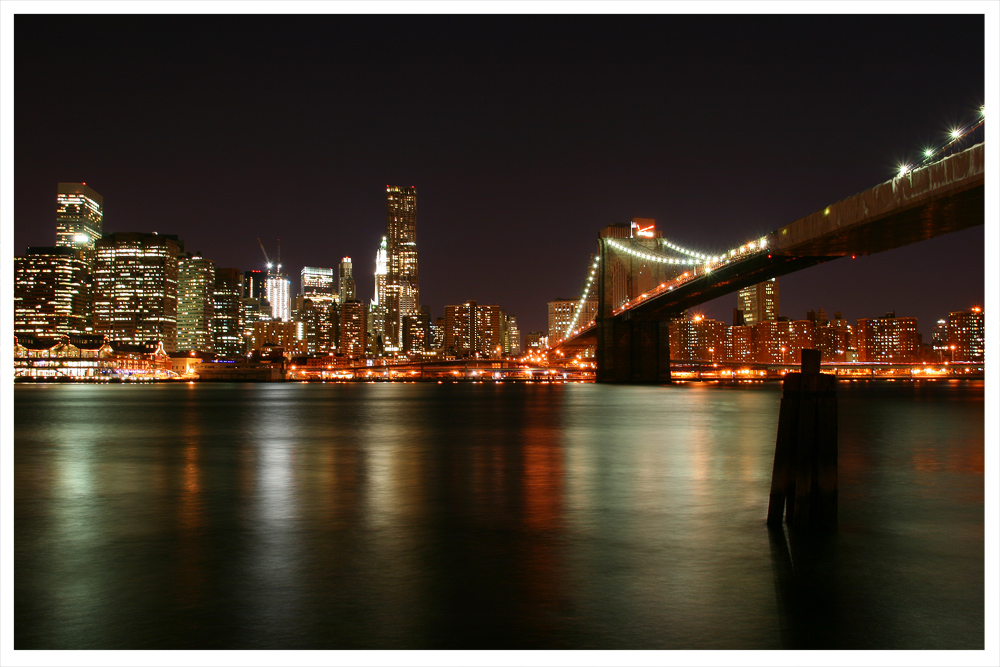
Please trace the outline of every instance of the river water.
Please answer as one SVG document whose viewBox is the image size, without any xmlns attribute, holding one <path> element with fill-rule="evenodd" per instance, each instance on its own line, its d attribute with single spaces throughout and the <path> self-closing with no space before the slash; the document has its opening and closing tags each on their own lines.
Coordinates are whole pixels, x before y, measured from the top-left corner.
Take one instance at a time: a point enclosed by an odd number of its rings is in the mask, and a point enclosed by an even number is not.
<svg viewBox="0 0 1000 667">
<path fill-rule="evenodd" d="M 840 382 L 839 530 L 829 537 L 773 534 L 765 525 L 780 392 L 778 384 L 639 387 L 586 384 L 294 384 L 19 385 L 15 387 L 14 648 L 131 649 L 982 649 L 984 644 L 984 391 L 982 382 Z"/>
</svg>

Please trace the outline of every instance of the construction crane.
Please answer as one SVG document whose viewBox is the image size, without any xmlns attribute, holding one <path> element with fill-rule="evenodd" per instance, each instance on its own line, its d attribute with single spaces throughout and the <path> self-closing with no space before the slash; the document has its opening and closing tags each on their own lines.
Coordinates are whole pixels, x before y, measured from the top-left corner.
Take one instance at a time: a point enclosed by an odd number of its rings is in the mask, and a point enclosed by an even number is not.
<svg viewBox="0 0 1000 667">
<path fill-rule="evenodd" d="M 266 261 L 266 265 L 269 273 L 276 264 L 272 263 L 260 238 L 258 236 L 258 242 L 264 255 Z M 278 253 L 276 266 L 276 270 L 280 271 L 281 266 L 280 261 L 280 239 L 278 239 Z"/>
</svg>

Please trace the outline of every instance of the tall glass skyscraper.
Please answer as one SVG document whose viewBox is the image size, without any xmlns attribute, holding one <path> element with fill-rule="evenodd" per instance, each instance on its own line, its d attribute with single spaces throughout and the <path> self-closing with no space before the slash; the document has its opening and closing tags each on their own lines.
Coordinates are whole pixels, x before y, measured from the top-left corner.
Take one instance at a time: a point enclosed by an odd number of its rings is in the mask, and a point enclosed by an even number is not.
<svg viewBox="0 0 1000 667">
<path fill-rule="evenodd" d="M 339 267 L 339 298 L 341 304 L 357 299 L 356 288 L 356 284 L 353 275 L 353 265 L 351 257 L 343 257 Z"/>
<path fill-rule="evenodd" d="M 234 358 L 242 356 L 245 352 L 245 344 L 243 334 L 244 318 L 242 296 L 242 277 L 239 268 L 217 268 L 215 274 L 213 294 L 213 308 L 212 333 L 215 353 L 225 357 Z"/>
<path fill-rule="evenodd" d="M 416 314 L 419 310 L 419 287 L 416 236 L 417 191 L 415 186 L 405 187 L 387 186 L 387 263 L 386 286 L 386 351 L 397 351 L 402 349 L 403 328 L 402 323 L 404 317 Z"/>
<path fill-rule="evenodd" d="M 84 183 L 59 183 L 57 189 L 56 247 L 71 247 L 81 250 L 93 251 L 96 241 L 102 237 L 103 215 L 103 197 Z M 87 252 L 86 256 L 92 259 L 92 252 Z"/>
<path fill-rule="evenodd" d="M 189 350 L 201 352 L 214 352 L 214 340 L 212 328 L 214 311 L 215 265 L 212 260 L 206 259 L 199 254 L 183 256 L 178 260 L 178 287 L 177 344 L 178 350 Z"/>
</svg>

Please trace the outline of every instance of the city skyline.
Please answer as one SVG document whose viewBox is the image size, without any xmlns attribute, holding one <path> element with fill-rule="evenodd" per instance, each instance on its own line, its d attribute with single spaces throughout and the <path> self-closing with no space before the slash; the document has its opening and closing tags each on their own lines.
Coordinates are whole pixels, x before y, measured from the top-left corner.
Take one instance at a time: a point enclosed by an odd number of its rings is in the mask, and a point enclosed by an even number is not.
<svg viewBox="0 0 1000 667">
<path fill-rule="evenodd" d="M 548 300 L 579 295 L 599 228 L 637 216 L 652 218 L 667 237 L 702 250 L 718 250 L 773 229 L 893 176 L 896 160 L 920 149 L 983 105 L 983 44 L 961 34 L 982 31 L 981 16 L 604 17 L 427 17 L 324 17 L 319 23 L 340 36 L 334 47 L 300 17 L 278 17 L 283 30 L 266 30 L 252 17 L 235 16 L 224 30 L 218 17 L 195 17 L 186 26 L 193 47 L 180 53 L 166 36 L 182 17 L 74 17 L 106 38 L 87 57 L 88 77 L 60 75 L 60 40 L 39 39 L 77 24 L 65 17 L 19 17 L 17 28 L 14 255 L 28 246 L 53 246 L 51 194 L 56 182 L 85 181 L 104 196 L 105 231 L 173 233 L 218 266 L 263 269 L 257 237 L 270 247 L 281 237 L 284 267 L 293 275 L 304 266 L 334 266 L 340 256 L 354 257 L 358 295 L 374 294 L 372 251 L 386 232 L 379 189 L 387 183 L 414 185 L 420 192 L 421 300 L 439 317 L 446 305 L 466 302 L 497 303 L 519 318 L 521 332 L 544 330 Z M 820 307 L 854 319 L 892 312 L 917 317 L 926 340 L 938 317 L 985 303 L 982 226 L 891 252 L 816 267 L 782 279 L 782 315 L 797 319 Z M 919 68 L 892 57 L 891 36 L 918 32 L 938 20 L 954 27 L 931 47 L 937 55 Z M 821 48 L 796 36 L 822 27 L 831 34 L 848 22 L 861 49 L 830 62 Z M 392 58 L 431 38 L 467 55 L 463 64 L 417 48 L 404 75 L 380 79 Z M 351 68 L 316 65 L 322 55 L 337 62 L 376 30 L 391 36 L 384 51 L 351 61 Z M 342 93 L 295 94 L 278 74 L 295 71 L 299 80 L 328 81 Z M 262 70 L 248 53 L 226 47 L 238 27 L 261 37 Z M 278 85 L 275 93 L 254 97 L 253 114 L 232 113 L 258 89 L 249 86 L 251 73 Z M 737 300 L 735 293 L 700 308 L 706 316 L 727 321 Z M 472 33 L 518 48 L 507 61 L 496 60 Z M 125 27 L 140 29 L 147 44 L 129 65 L 113 55 L 136 44 Z M 98 93 L 129 119 L 124 124 L 84 103 Z M 157 75 L 123 91 L 118 85 L 141 64 Z M 69 92 L 82 103 L 69 114 L 45 101 Z M 634 43 L 629 55 L 595 50 L 587 38 L 613 44 Z M 545 46 L 507 36 L 557 35 Z M 670 29 L 668 45 L 652 40 L 655 29 Z M 707 47 L 682 33 L 700 30 L 708 37 Z M 781 49 L 795 47 L 802 57 L 787 63 Z M 686 52 L 700 57 L 682 68 L 674 63 Z M 161 97 L 184 82 L 185 98 Z M 941 82 L 934 96 L 923 94 L 928 79 Z M 142 173 L 122 167 L 144 159 Z M 57 137 L 72 135 L 81 141 L 65 145 Z M 156 200 L 151 189 L 174 193 Z M 892 91 L 880 87 L 891 73 Z M 885 67 L 875 75 L 866 63 Z"/>
</svg>

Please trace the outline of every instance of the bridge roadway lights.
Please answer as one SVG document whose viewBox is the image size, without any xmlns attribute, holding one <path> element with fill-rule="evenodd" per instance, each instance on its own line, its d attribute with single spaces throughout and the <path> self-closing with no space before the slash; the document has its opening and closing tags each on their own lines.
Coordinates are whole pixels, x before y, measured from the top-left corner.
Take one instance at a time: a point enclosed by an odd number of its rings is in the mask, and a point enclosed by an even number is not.
<svg viewBox="0 0 1000 667">
<path fill-rule="evenodd" d="M 597 362 L 596 381 L 603 383 L 661 384 L 671 382 L 670 370 L 669 320 L 638 320 L 626 317 L 602 318 L 597 324 Z"/>
</svg>

